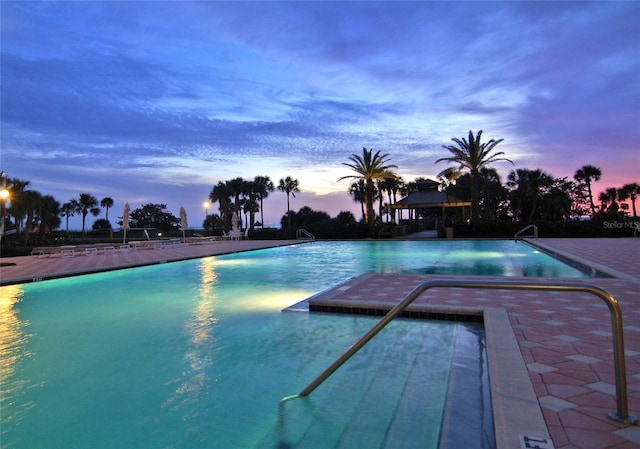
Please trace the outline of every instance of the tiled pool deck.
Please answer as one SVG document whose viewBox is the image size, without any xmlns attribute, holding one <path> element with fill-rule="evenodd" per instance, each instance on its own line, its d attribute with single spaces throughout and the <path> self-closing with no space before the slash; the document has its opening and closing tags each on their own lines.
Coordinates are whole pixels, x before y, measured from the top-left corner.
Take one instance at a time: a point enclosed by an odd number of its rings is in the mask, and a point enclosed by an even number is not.
<svg viewBox="0 0 640 449">
<path fill-rule="evenodd" d="M 555 449 L 621 449 L 640 448 L 640 429 L 638 425 L 625 427 L 607 418 L 607 413 L 616 410 L 615 386 L 610 313 L 604 302 L 594 295 L 586 293 L 496 290 L 436 289 L 422 295 L 416 302 L 416 307 L 465 312 L 485 310 L 495 314 L 504 311 L 523 360 Z M 618 239 L 538 239 L 531 243 L 613 275 L 613 278 L 594 278 L 584 281 L 610 292 L 618 301 L 623 314 L 629 412 L 637 417 L 640 413 L 640 238 Z M 28 257 L 3 259 L 2 263 L 15 262 L 16 266 L 3 266 L 0 270 L 0 280 L 3 284 L 21 282 L 145 264 L 157 263 L 294 243 L 289 241 L 232 241 L 162 249 L 144 250 L 69 258 Z M 401 275 L 363 275 L 310 300 L 351 307 L 375 307 L 390 308 L 420 283 L 437 276 Z M 457 277 L 456 279 L 486 280 L 492 278 Z"/>
</svg>

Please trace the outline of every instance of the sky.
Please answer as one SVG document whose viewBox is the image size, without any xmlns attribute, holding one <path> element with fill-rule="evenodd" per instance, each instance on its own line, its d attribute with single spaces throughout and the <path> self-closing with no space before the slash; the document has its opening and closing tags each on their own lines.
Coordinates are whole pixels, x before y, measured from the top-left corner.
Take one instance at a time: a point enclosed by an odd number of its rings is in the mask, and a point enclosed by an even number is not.
<svg viewBox="0 0 640 449">
<path fill-rule="evenodd" d="M 602 169 L 602 179 L 593 185 L 596 192 L 640 180 L 640 1 L 467 2 L 401 1 L 326 2 L 52 1 L 1 1 L 0 167 L 9 177 L 31 181 L 30 187 L 63 203 L 84 193 L 115 199 L 108 216 L 114 226 L 127 201 L 133 210 L 147 203 L 164 203 L 175 216 L 184 205 L 191 227 L 201 227 L 205 214 L 204 204 L 215 184 L 238 177 L 269 176 L 276 186 L 286 175 L 298 180 L 300 191 L 291 201 L 293 211 L 305 206 L 334 215 L 349 209 L 359 220 L 360 208 L 347 193 L 351 181 L 337 179 L 354 173 L 342 164 L 365 147 L 386 154 L 406 182 L 419 176 L 433 178 L 448 165 L 434 161 L 450 154 L 442 146 L 482 129 L 484 139 L 505 139 L 497 147 L 519 168 L 542 169 L 553 176 L 572 178 L 577 169 L 588 164 Z M 286 211 L 286 194 L 275 190 L 264 202 L 265 225 L 277 225 Z M 513 166 L 500 161 L 494 165 L 505 181 Z M 80 229 L 80 217 L 73 217 L 69 227 Z M 216 203 L 207 212 L 218 213 Z"/>
</svg>

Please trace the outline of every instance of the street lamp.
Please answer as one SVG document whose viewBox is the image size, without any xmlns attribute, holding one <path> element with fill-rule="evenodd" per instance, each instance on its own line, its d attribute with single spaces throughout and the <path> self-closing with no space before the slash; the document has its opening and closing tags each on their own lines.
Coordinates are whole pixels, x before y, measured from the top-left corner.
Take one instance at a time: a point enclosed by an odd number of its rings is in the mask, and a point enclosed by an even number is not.
<svg viewBox="0 0 640 449">
<path fill-rule="evenodd" d="M 10 198 L 10 193 L 7 187 L 7 177 L 5 171 L 0 171 L 0 217 L 1 221 L 0 226 L 0 242 L 4 234 L 5 222 L 6 200 Z"/>
<path fill-rule="evenodd" d="M 206 200 L 203 204 L 203 206 L 205 210 L 205 214 L 204 229 L 206 235 L 207 230 L 207 226 L 208 210 L 209 206 L 210 208 L 210 203 L 207 201 Z"/>
</svg>

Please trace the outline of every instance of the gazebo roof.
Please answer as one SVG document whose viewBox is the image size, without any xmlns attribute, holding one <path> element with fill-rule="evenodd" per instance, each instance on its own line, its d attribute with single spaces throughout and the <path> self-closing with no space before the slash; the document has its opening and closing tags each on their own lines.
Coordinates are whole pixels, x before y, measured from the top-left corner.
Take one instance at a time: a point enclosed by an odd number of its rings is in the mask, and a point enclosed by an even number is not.
<svg viewBox="0 0 640 449">
<path fill-rule="evenodd" d="M 471 206 L 470 202 L 463 201 L 456 197 L 445 192 L 433 190 L 426 191 L 422 191 L 414 192 L 389 207 L 393 209 L 420 209 L 434 207 L 460 207 Z"/>
</svg>

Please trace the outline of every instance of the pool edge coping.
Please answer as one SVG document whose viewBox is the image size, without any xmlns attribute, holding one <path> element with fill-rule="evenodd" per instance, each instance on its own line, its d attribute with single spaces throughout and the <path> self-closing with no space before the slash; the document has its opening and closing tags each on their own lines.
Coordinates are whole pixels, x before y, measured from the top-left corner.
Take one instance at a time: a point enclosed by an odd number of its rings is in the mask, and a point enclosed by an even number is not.
<svg viewBox="0 0 640 449">
<path fill-rule="evenodd" d="M 574 263 L 586 268 L 589 268 L 594 271 L 602 273 L 613 279 L 620 279 L 628 281 L 636 282 L 640 281 L 640 278 L 634 276 L 595 262 L 575 255 L 548 245 L 538 239 L 526 238 L 521 240 L 532 247 L 543 252 L 548 255 L 562 262 L 571 266 Z"/>
</svg>

